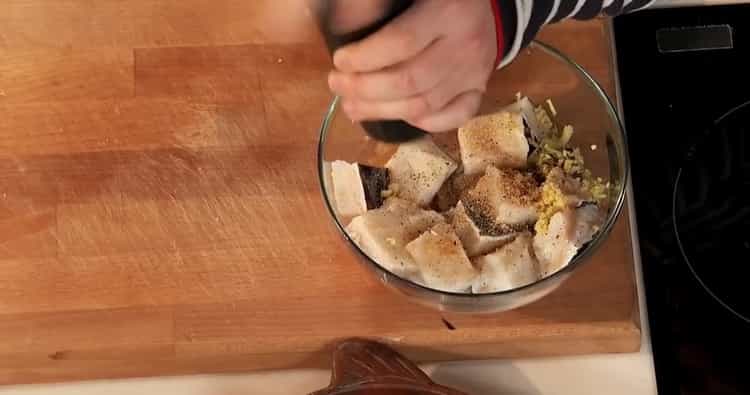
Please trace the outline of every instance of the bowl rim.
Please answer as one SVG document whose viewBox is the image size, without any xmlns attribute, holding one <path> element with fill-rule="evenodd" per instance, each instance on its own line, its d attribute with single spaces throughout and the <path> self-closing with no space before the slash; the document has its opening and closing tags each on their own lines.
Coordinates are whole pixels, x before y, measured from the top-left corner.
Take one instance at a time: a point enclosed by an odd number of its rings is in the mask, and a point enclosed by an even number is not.
<svg viewBox="0 0 750 395">
<path fill-rule="evenodd" d="M 489 298 L 516 293 L 545 284 L 551 284 L 570 273 L 587 260 L 608 238 L 622 211 L 626 197 L 630 174 L 630 161 L 626 133 L 621 119 L 612 101 L 600 85 L 584 68 L 557 49 L 550 45 L 538 40 L 532 40 L 528 48 L 537 48 L 566 64 L 581 76 L 601 99 L 610 117 L 614 122 L 621 138 L 623 156 L 621 161 L 622 183 L 610 213 L 594 239 L 584 245 L 565 267 L 553 273 L 534 282 L 518 287 L 506 290 L 488 293 L 465 293 L 440 290 L 423 285 L 401 276 L 387 269 L 374 260 L 357 245 L 340 222 L 337 217 L 324 185 L 325 179 L 323 162 L 324 149 L 328 130 L 340 100 L 339 96 L 334 97 L 326 112 L 319 131 L 317 154 L 317 161 L 319 185 L 325 206 L 337 229 L 345 238 L 350 247 L 354 248 L 357 254 L 365 258 L 366 262 L 375 269 L 383 272 L 408 285 L 429 293 L 463 299 L 474 299 Z"/>
</svg>

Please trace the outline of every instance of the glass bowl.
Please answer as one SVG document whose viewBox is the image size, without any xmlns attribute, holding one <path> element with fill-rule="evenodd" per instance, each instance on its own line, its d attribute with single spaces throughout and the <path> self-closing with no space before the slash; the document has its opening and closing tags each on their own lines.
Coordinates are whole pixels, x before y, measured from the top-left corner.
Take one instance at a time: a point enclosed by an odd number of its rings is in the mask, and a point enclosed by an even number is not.
<svg viewBox="0 0 750 395">
<path fill-rule="evenodd" d="M 629 170 L 627 147 L 623 129 L 614 107 L 601 87 L 577 64 L 549 45 L 535 41 L 508 66 L 492 75 L 479 113 L 494 112 L 514 102 L 518 91 L 539 105 L 549 99 L 553 102 L 560 123 L 573 125 L 575 132 L 571 141 L 573 146 L 580 147 L 587 165 L 594 175 L 609 181 L 613 186 L 605 203 L 605 221 L 594 239 L 582 247 L 568 265 L 551 275 L 528 285 L 500 292 L 481 294 L 456 293 L 437 290 L 416 283 L 390 272 L 369 257 L 354 243 L 345 230 L 346 225 L 333 208 L 334 203 L 329 195 L 330 179 L 324 175 L 324 161 L 342 160 L 383 167 L 397 146 L 370 139 L 359 124 L 354 124 L 338 111 L 338 97 L 332 101 L 321 127 L 317 163 L 323 198 L 335 226 L 363 265 L 389 288 L 397 291 L 413 301 L 444 311 L 474 313 L 487 313 L 504 311 L 528 304 L 548 294 L 564 282 L 583 264 L 592 258 L 606 240 L 622 209 Z M 436 135 L 436 141 L 455 139 L 455 132 Z"/>
</svg>

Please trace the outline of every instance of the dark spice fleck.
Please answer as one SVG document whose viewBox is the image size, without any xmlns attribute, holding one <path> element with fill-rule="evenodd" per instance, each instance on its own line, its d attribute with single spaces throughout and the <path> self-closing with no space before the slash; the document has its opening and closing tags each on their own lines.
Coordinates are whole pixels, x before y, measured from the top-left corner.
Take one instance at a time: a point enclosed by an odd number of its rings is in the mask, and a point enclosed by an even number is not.
<svg viewBox="0 0 750 395">
<path fill-rule="evenodd" d="M 453 324 L 448 321 L 443 317 L 441 317 L 443 324 L 450 330 L 456 330 L 456 328 Z"/>
</svg>

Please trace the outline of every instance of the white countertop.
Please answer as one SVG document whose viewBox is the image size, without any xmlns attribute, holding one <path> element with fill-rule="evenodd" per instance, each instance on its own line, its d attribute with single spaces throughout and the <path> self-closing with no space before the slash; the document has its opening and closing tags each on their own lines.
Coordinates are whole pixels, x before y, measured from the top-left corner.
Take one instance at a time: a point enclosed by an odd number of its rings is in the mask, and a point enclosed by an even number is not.
<svg viewBox="0 0 750 395">
<path fill-rule="evenodd" d="M 497 394 L 502 395 L 585 395 L 589 394 L 626 395 L 656 394 L 650 352 L 632 354 L 608 355 L 567 358 L 461 363 L 451 363 L 427 366 L 425 369 L 435 381 L 477 395 Z M 305 394 L 327 386 L 329 378 L 328 372 L 306 370 L 240 375 L 220 375 L 105 381 L 51 385 L 18 386 L 0 389 L 0 395 L 101 395 L 157 395 L 273 395 Z"/>
</svg>

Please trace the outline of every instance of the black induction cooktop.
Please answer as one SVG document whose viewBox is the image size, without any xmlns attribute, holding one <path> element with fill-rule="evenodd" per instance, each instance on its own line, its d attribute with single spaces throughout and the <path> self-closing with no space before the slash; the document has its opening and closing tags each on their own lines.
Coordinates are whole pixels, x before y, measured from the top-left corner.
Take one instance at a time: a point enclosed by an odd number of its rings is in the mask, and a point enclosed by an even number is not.
<svg viewBox="0 0 750 395">
<path fill-rule="evenodd" d="M 614 24 L 624 121 L 630 147 L 634 199 L 659 394 L 750 394 L 750 184 L 750 4 L 723 6 L 650 10 L 616 18 Z"/>
</svg>

